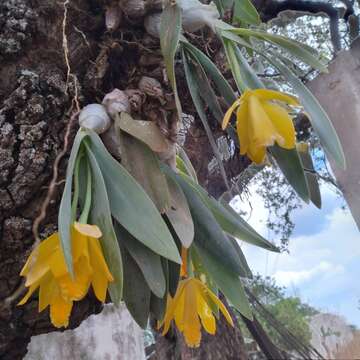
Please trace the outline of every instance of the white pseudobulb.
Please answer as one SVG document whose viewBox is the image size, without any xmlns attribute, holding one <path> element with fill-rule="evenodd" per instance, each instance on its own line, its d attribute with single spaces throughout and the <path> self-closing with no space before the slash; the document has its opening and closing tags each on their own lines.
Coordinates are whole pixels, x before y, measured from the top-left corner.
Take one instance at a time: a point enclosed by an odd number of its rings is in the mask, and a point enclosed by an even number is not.
<svg viewBox="0 0 360 360">
<path fill-rule="evenodd" d="M 82 109 L 79 115 L 79 123 L 80 127 L 92 130 L 99 134 L 103 133 L 109 128 L 111 124 L 111 120 L 109 116 L 106 111 L 104 106 L 99 104 L 89 104 Z"/>
<path fill-rule="evenodd" d="M 180 0 L 176 3 L 181 7 L 182 13 L 182 26 L 185 32 L 195 32 L 208 25 L 214 32 L 214 24 L 217 19 L 219 19 L 220 15 L 214 3 L 207 4 L 203 4 L 197 0 Z M 145 18 L 144 25 L 147 32 L 151 35 L 155 37 L 159 38 L 160 30 L 161 13 L 156 13 L 150 15 Z"/>
<path fill-rule="evenodd" d="M 111 117 L 114 121 L 116 115 L 122 112 L 126 112 L 130 113 L 130 104 L 128 95 L 125 92 L 115 88 L 114 90 L 104 96 L 102 103 L 104 105 L 107 112 Z"/>
</svg>

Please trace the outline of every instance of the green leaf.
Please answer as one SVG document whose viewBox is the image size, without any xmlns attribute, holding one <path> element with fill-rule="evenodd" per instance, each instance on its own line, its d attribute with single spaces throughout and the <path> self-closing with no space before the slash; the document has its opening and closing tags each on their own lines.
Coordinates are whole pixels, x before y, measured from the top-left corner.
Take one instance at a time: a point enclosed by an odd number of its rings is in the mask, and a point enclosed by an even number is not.
<svg viewBox="0 0 360 360">
<path fill-rule="evenodd" d="M 114 281 L 109 284 L 109 293 L 114 304 L 119 304 L 122 297 L 123 283 L 123 271 L 122 260 L 118 243 L 113 226 L 109 204 L 108 195 L 106 191 L 105 183 L 102 174 L 95 157 L 87 145 L 86 148 L 87 157 L 91 167 L 93 184 L 92 193 L 92 203 L 90 217 L 91 223 L 96 225 L 102 230 L 102 236 L 100 240 L 105 259 L 110 271 L 114 278 Z"/>
<path fill-rule="evenodd" d="M 166 214 L 170 222 L 182 244 L 185 248 L 189 248 L 193 241 L 194 235 L 194 226 L 187 200 L 182 190 L 176 182 L 171 178 L 167 177 L 168 186 L 171 196 L 170 206 Z"/>
<path fill-rule="evenodd" d="M 234 247 L 236 251 L 242 265 L 243 272 L 240 276 L 248 278 L 252 278 L 252 273 L 249 267 L 245 257 L 240 246 L 235 238 L 231 236 L 228 236 Z"/>
<path fill-rule="evenodd" d="M 278 165 L 285 177 L 289 183 L 294 189 L 298 195 L 304 202 L 308 203 L 310 199 L 310 194 L 306 177 L 304 172 L 302 163 L 296 148 L 288 150 L 289 149 L 284 149 L 276 144 L 269 148 L 271 153 L 275 159 Z"/>
<path fill-rule="evenodd" d="M 291 71 L 291 70 L 273 56 L 269 57 L 262 54 L 266 59 L 282 73 L 285 78 L 291 85 L 299 97 L 301 103 L 304 107 L 305 111 L 309 114 L 311 123 L 315 131 L 319 137 L 321 143 L 325 151 L 334 158 L 340 168 L 346 169 L 346 162 L 344 153 L 339 139 L 335 129 L 331 121 L 325 111 L 311 92 Z"/>
<path fill-rule="evenodd" d="M 233 90 L 226 79 L 224 77 L 213 62 L 203 53 L 197 48 L 193 45 L 188 42 L 184 37 L 181 37 L 181 42 L 183 46 L 189 51 L 190 51 L 199 64 L 201 64 L 208 76 L 212 79 L 215 84 L 218 91 L 223 98 L 226 102 L 228 106 L 231 106 L 234 101 L 236 100 L 236 96 Z"/>
<path fill-rule="evenodd" d="M 187 51 L 188 56 L 195 62 L 193 67 L 194 71 L 192 74 L 199 88 L 199 93 L 204 102 L 209 108 L 215 119 L 221 124 L 223 119 L 224 114 L 221 108 L 216 95 L 214 91 L 211 86 L 206 74 L 201 64 L 197 63 L 197 59 L 193 57 L 191 51 Z"/>
<path fill-rule="evenodd" d="M 116 116 L 117 124 L 121 130 L 127 133 L 140 140 L 149 146 L 152 151 L 160 153 L 161 152 L 169 152 L 172 145 L 170 143 L 161 132 L 159 128 L 155 123 L 151 121 L 137 120 L 133 119 L 128 113 L 122 112 L 120 116 Z"/>
<path fill-rule="evenodd" d="M 115 121 L 115 125 L 116 133 L 119 138 L 120 142 L 121 156 L 122 164 L 142 187 L 146 192 L 161 213 L 166 212 L 169 207 L 170 201 L 170 195 L 167 182 L 164 175 L 160 170 L 159 161 L 155 154 L 150 149 L 146 144 L 127 134 L 121 131 L 117 125 L 117 121 Z"/>
<path fill-rule="evenodd" d="M 143 274 L 135 261 L 131 256 L 125 247 L 121 247 L 121 251 L 124 267 L 124 284 L 123 295 L 124 301 L 130 313 L 139 326 L 144 329 L 147 327 L 150 310 L 150 304 L 151 292 L 144 278 Z"/>
<path fill-rule="evenodd" d="M 181 176 L 198 194 L 205 205 L 212 213 L 216 220 L 224 231 L 231 235 L 232 235 L 239 239 L 249 243 L 266 249 L 272 251 L 279 252 L 278 248 L 258 234 L 248 223 L 227 204 L 222 204 L 211 196 L 207 194 L 206 190 L 194 182 L 188 177 L 183 174 Z M 162 167 L 163 171 L 170 176 L 171 176 L 171 172 L 168 168 Z M 176 176 L 176 182 L 179 176 L 180 175 L 172 175 L 172 176 Z"/>
<path fill-rule="evenodd" d="M 165 7 L 161 15 L 160 28 L 160 45 L 162 53 L 164 58 L 167 74 L 171 85 L 174 92 L 175 101 L 178 114 L 180 119 L 182 113 L 180 101 L 178 95 L 176 82 L 174 60 L 181 32 L 182 25 L 181 20 L 181 9 L 176 3 L 169 2 Z"/>
<path fill-rule="evenodd" d="M 176 159 L 177 165 L 178 167 L 178 165 L 182 167 L 184 172 L 188 174 L 197 184 L 198 182 L 197 175 L 195 170 L 190 160 L 185 151 L 182 147 L 178 147 L 178 155 Z"/>
<path fill-rule="evenodd" d="M 256 9 L 250 0 L 235 0 L 234 15 L 234 19 L 235 19 L 241 22 L 251 25 L 259 25 L 261 22 L 260 17 Z"/>
<path fill-rule="evenodd" d="M 146 193 L 142 188 L 132 177 L 121 164 L 116 161 L 108 152 L 97 134 L 91 131 L 87 131 L 91 140 L 90 145 L 103 174 L 108 194 L 112 194 L 109 198 L 111 212 L 118 222 L 137 239 L 156 253 L 176 262 L 181 264 L 181 258 L 175 243 L 165 223 L 154 204 Z"/>
<path fill-rule="evenodd" d="M 163 258 L 161 258 L 163 272 L 164 272 L 166 280 L 166 290 L 164 295 L 161 299 L 152 293 L 151 295 L 150 304 L 150 311 L 158 321 L 162 321 L 164 317 L 166 310 L 167 301 L 168 295 L 169 281 L 169 277 L 168 260 Z"/>
<path fill-rule="evenodd" d="M 270 42 L 277 45 L 286 50 L 292 55 L 314 68 L 322 71 L 327 73 L 327 68 L 325 64 L 318 60 L 317 56 L 314 56 L 315 50 L 301 43 L 283 36 L 272 34 L 265 32 L 257 30 L 248 29 L 240 28 L 234 28 L 229 31 L 241 36 L 253 37 Z"/>
<path fill-rule="evenodd" d="M 320 209 L 322 204 L 321 197 L 320 189 L 312 159 L 307 146 L 303 147 L 298 145 L 298 152 L 300 156 L 305 172 L 309 188 L 310 194 L 310 199 L 313 204 Z"/>
<path fill-rule="evenodd" d="M 234 52 L 238 62 L 240 69 L 240 75 L 247 88 L 253 89 L 264 88 L 266 87 L 264 85 L 257 75 L 253 69 L 248 63 L 246 59 L 243 55 L 238 47 L 235 47 Z"/>
<path fill-rule="evenodd" d="M 123 227 L 117 223 L 115 225 L 115 229 L 117 236 L 119 242 L 124 245 L 141 270 L 146 281 L 149 287 L 154 294 L 159 297 L 163 297 L 166 289 L 166 280 L 162 268 L 160 256 L 138 241 Z"/>
<path fill-rule="evenodd" d="M 240 93 L 244 92 L 247 88 L 246 84 L 243 79 L 241 75 L 241 71 L 236 54 L 236 46 L 233 42 L 226 39 L 223 39 L 223 43 L 225 52 L 230 68 L 238 89 Z"/>
<path fill-rule="evenodd" d="M 196 242 L 194 246 L 204 266 L 221 291 L 228 300 L 242 315 L 251 320 L 253 319 L 252 312 L 242 284 L 238 275 L 230 270 L 227 261 L 222 258 L 222 260 L 212 255 L 209 250 L 204 248 Z"/>
<path fill-rule="evenodd" d="M 226 260 L 229 267 L 235 272 L 239 274 L 241 273 L 241 264 L 234 248 L 232 244 L 226 236 L 214 217 L 210 210 L 206 207 L 197 191 L 180 176 L 170 171 L 166 172 L 182 189 L 187 199 L 190 209 L 192 217 L 194 223 L 195 233 L 194 241 L 196 241 L 211 252 L 215 256 Z"/>
<path fill-rule="evenodd" d="M 66 180 L 64 189 L 59 209 L 58 220 L 58 227 L 60 240 L 65 259 L 66 264 L 69 272 L 72 276 L 74 275 L 73 270 L 72 249 L 71 234 L 71 225 L 75 219 L 72 219 L 71 203 L 72 197 L 72 189 L 73 175 L 77 156 L 81 145 L 83 140 L 87 134 L 82 130 L 80 129 L 75 137 L 70 156 L 68 163 L 66 174 Z"/>
<path fill-rule="evenodd" d="M 222 177 L 227 188 L 230 189 L 229 185 L 224 167 L 222 162 L 222 158 L 209 125 L 206 115 L 204 104 L 201 99 L 200 93 L 200 89 L 197 81 L 194 75 L 196 71 L 194 67 L 188 59 L 184 51 L 182 53 L 183 64 L 184 63 L 185 74 L 189 90 L 194 104 L 201 121 L 204 127 L 205 131 L 210 143 L 212 149 L 216 158 Z"/>
<path fill-rule="evenodd" d="M 180 265 L 171 261 L 168 261 L 169 281 L 169 294 L 173 297 L 174 297 L 177 289 L 180 278 Z"/>
</svg>

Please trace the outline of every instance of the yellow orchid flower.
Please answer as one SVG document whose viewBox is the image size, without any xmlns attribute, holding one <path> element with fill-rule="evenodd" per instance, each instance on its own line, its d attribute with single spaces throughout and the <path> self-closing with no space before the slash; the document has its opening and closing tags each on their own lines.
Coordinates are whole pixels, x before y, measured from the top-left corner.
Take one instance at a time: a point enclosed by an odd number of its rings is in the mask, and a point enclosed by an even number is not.
<svg viewBox="0 0 360 360">
<path fill-rule="evenodd" d="M 113 278 L 108 268 L 102 252 L 99 240 L 102 234 L 99 228 L 94 225 L 83 224 L 75 222 L 72 228 L 72 248 L 74 268 L 74 278 L 72 278 L 67 269 L 58 233 L 56 232 L 42 242 L 33 250 L 19 275 L 26 277 L 25 286 L 29 288 L 27 293 L 18 305 L 22 305 L 26 303 L 35 290 L 39 289 L 39 312 L 43 311 L 50 304 L 50 318 L 54 326 L 59 327 L 67 327 L 69 322 L 69 317 L 72 309 L 73 301 L 81 300 L 86 294 L 91 283 L 97 299 L 103 302 L 105 301 L 108 284 Z"/>
<path fill-rule="evenodd" d="M 201 337 L 201 324 L 207 333 L 214 335 L 216 331 L 216 321 L 209 304 L 217 305 L 229 324 L 233 327 L 233 322 L 231 317 L 224 305 L 201 281 L 195 278 L 190 278 L 180 281 L 177 291 L 173 299 L 169 296 L 165 315 L 162 323 L 164 327 L 162 334 L 165 335 L 169 329 L 173 318 L 177 327 L 183 334 L 186 342 L 189 347 L 196 347 L 200 345 Z"/>
<path fill-rule="evenodd" d="M 266 153 L 266 147 L 274 145 L 275 141 L 280 146 L 286 149 L 291 149 L 295 147 L 295 130 L 292 120 L 287 111 L 280 103 L 298 106 L 299 104 L 296 98 L 278 91 L 263 89 L 258 89 L 254 90 L 246 90 L 241 96 L 228 110 L 225 115 L 223 120 L 222 129 L 226 128 L 233 112 L 236 110 L 236 119 L 237 131 L 240 143 L 240 152 L 242 155 L 246 154 L 255 163 L 260 164 L 264 162 Z"/>
</svg>

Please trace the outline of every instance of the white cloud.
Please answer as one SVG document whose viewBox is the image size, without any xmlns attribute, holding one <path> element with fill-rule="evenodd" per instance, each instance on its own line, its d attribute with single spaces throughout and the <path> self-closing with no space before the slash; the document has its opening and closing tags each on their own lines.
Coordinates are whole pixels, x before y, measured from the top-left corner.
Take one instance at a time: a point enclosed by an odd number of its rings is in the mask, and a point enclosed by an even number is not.
<svg viewBox="0 0 360 360">
<path fill-rule="evenodd" d="M 332 192 L 324 188 L 323 195 L 323 210 L 319 211 L 306 205 L 295 214 L 294 221 L 300 227 L 309 226 L 305 231 L 298 230 L 297 235 L 290 239 L 289 253 L 276 254 L 243 243 L 243 249 L 248 262 L 254 273 L 259 273 L 266 276 L 274 276 L 278 284 L 287 287 L 289 292 L 294 291 L 301 294 L 301 297 L 311 305 L 317 307 L 335 311 L 346 316 L 348 320 L 360 326 L 360 312 L 357 308 L 360 297 L 359 277 L 360 271 L 360 234 L 349 211 L 341 209 L 342 204 Z M 250 222 L 254 227 L 266 237 L 266 229 L 264 224 L 267 214 L 260 197 L 255 195 L 251 200 L 254 209 Z"/>
<path fill-rule="evenodd" d="M 345 272 L 343 266 L 339 265 L 335 265 L 325 261 L 321 261 L 320 264 L 308 270 L 292 271 L 276 271 L 273 275 L 278 285 L 287 287 L 291 285 L 292 286 L 298 286 L 305 282 L 310 280 L 319 275 L 326 274 L 327 276 Z"/>
</svg>

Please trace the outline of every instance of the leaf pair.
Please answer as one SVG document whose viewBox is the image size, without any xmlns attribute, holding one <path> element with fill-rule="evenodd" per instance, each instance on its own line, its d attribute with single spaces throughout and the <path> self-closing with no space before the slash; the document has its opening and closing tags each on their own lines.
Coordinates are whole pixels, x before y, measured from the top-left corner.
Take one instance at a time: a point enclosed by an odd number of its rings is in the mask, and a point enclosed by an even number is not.
<svg viewBox="0 0 360 360">
<path fill-rule="evenodd" d="M 73 269 L 71 231 L 71 226 L 75 220 L 76 208 L 72 211 L 71 206 L 73 177 L 76 163 L 78 162 L 76 183 L 81 192 L 85 188 L 84 184 L 89 181 L 89 177 L 91 177 L 92 185 L 90 193 L 85 196 L 80 193 L 80 198 L 84 199 L 88 195 L 92 200 L 90 215 L 90 224 L 97 225 L 102 231 L 101 243 L 106 262 L 115 280 L 109 286 L 109 290 L 112 301 L 117 304 L 121 301 L 123 280 L 122 265 L 120 251 L 112 223 L 111 213 L 109 208 L 107 191 L 101 171 L 96 158 L 89 145 L 87 132 L 80 129 L 75 138 L 68 165 L 65 186 L 60 206 L 58 219 L 59 227 L 59 234 L 68 271 L 73 275 Z M 77 195 L 74 194 L 76 202 L 77 204 Z M 80 185 L 81 179 L 83 180 Z"/>
</svg>

